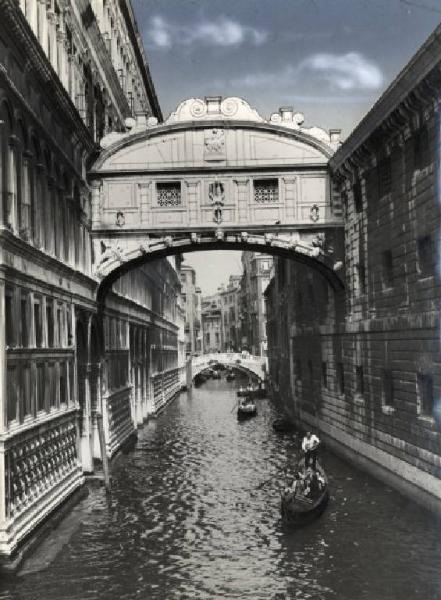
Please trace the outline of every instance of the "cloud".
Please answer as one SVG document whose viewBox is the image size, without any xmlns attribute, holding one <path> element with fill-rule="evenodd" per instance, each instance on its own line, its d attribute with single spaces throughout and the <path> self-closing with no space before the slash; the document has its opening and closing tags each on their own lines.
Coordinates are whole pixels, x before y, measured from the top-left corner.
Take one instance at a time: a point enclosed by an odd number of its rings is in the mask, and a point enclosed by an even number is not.
<svg viewBox="0 0 441 600">
<path fill-rule="evenodd" d="M 240 77 L 234 77 L 224 83 L 237 88 L 264 89 L 271 86 L 276 86 L 279 91 L 301 86 L 303 90 L 310 89 L 310 86 L 319 83 L 323 92 L 364 92 L 368 90 L 376 90 L 382 86 L 384 80 L 383 73 L 377 65 L 355 52 L 340 55 L 324 53 L 311 55 L 306 58 L 297 65 L 286 65 L 274 71 L 259 71 L 246 73 Z M 322 85 L 324 79 L 328 86 Z"/>
<path fill-rule="evenodd" d="M 380 88 L 384 80 L 383 74 L 378 66 L 357 52 L 351 52 L 344 54 L 318 53 L 306 58 L 301 64 L 300 69 L 304 72 L 310 70 L 320 74 L 330 85 L 334 89 L 346 91 L 351 90 L 374 90 Z"/>
<path fill-rule="evenodd" d="M 227 47 L 250 43 L 256 46 L 263 44 L 267 38 L 267 32 L 243 25 L 224 16 L 211 21 L 204 20 L 192 25 L 177 25 L 170 22 L 158 15 L 152 18 L 147 29 L 147 42 L 159 48 L 170 48 L 174 46 L 188 46 L 195 44 Z"/>
</svg>

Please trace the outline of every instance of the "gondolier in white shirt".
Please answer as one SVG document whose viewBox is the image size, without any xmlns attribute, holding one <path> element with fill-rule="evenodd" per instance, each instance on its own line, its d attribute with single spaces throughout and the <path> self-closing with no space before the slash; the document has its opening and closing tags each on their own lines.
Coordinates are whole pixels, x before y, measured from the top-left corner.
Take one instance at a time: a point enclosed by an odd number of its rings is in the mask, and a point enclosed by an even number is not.
<svg viewBox="0 0 441 600">
<path fill-rule="evenodd" d="M 302 449 L 305 454 L 305 470 L 307 469 L 310 463 L 312 463 L 312 467 L 315 472 L 316 468 L 317 456 L 317 451 L 320 441 L 318 437 L 314 434 L 308 431 L 303 439 L 302 444 Z"/>
</svg>

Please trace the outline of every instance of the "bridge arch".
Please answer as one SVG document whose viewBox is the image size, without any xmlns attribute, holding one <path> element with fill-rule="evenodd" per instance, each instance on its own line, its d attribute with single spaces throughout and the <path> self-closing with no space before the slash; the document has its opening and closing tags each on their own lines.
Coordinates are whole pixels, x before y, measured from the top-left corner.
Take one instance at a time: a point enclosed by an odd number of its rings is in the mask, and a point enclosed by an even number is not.
<svg viewBox="0 0 441 600">
<path fill-rule="evenodd" d="M 238 234 L 213 231 L 211 235 L 207 234 L 193 236 L 159 238 L 152 240 L 148 246 L 142 244 L 138 247 L 124 252 L 119 249 L 112 248 L 108 253 L 108 257 L 101 265 L 100 269 L 97 273 L 100 279 L 97 295 L 98 303 L 102 303 L 112 284 L 123 275 L 131 270 L 149 262 L 170 256 L 191 252 L 222 250 L 251 251 L 260 252 L 293 260 L 307 265 L 321 273 L 335 291 L 340 292 L 345 288 L 341 272 L 341 265 L 334 261 L 334 247 L 327 251 L 320 246 L 322 239 L 312 240 L 310 244 L 290 239 L 280 239 L 276 236 L 270 236 L 266 233 L 253 234 L 249 237 L 246 231 Z M 337 232 L 337 242 L 339 237 Z"/>
<path fill-rule="evenodd" d="M 218 364 L 239 370 L 257 378 L 262 381 L 265 381 L 267 370 L 267 361 L 266 357 L 256 356 L 251 355 L 247 352 L 237 353 L 226 352 L 228 353 L 211 353 L 192 358 L 192 379 L 205 370 Z"/>
</svg>

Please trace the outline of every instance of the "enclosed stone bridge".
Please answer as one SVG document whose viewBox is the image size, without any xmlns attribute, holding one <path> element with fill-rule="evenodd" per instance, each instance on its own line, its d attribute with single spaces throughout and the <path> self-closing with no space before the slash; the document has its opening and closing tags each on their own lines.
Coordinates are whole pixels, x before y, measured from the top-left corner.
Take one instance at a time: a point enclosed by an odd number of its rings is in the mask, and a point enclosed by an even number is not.
<svg viewBox="0 0 441 600">
<path fill-rule="evenodd" d="M 123 273 L 150 260 L 190 251 L 222 249 L 250 250 L 285 256 L 307 264 L 321 271 L 335 289 L 342 288 L 343 245 L 341 204 L 331 185 L 327 164 L 338 145 L 339 132 L 303 126 L 303 115 L 285 107 L 265 120 L 241 98 L 212 98 L 184 100 L 164 124 L 158 124 L 155 118 L 128 120 L 128 132 L 110 134 L 102 140 L 103 151 L 90 173 L 93 196 L 93 212 L 92 223 L 95 273 L 101 280 L 101 295 Z"/>
<path fill-rule="evenodd" d="M 254 376 L 263 381 L 266 377 L 267 367 L 267 361 L 266 357 L 256 356 L 251 355 L 247 352 L 237 353 L 227 352 L 229 353 L 215 353 L 205 354 L 198 357 L 193 357 L 191 361 L 191 377 L 193 378 L 200 373 L 205 370 L 219 364 L 228 367 L 237 369 Z"/>
</svg>

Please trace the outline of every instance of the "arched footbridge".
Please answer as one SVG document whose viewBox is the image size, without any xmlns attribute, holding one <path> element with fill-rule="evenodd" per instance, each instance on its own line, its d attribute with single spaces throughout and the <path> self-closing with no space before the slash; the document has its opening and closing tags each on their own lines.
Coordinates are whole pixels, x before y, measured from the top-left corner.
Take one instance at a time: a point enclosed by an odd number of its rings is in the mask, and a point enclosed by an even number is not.
<svg viewBox="0 0 441 600">
<path fill-rule="evenodd" d="M 198 357 L 193 357 L 191 362 L 192 370 L 191 374 L 193 378 L 206 369 L 213 367 L 217 364 L 237 369 L 243 371 L 260 379 L 265 380 L 267 369 L 267 357 L 255 356 L 245 353 L 237 353 L 229 352 L 227 353 L 215 353 L 205 354 Z"/>
</svg>

